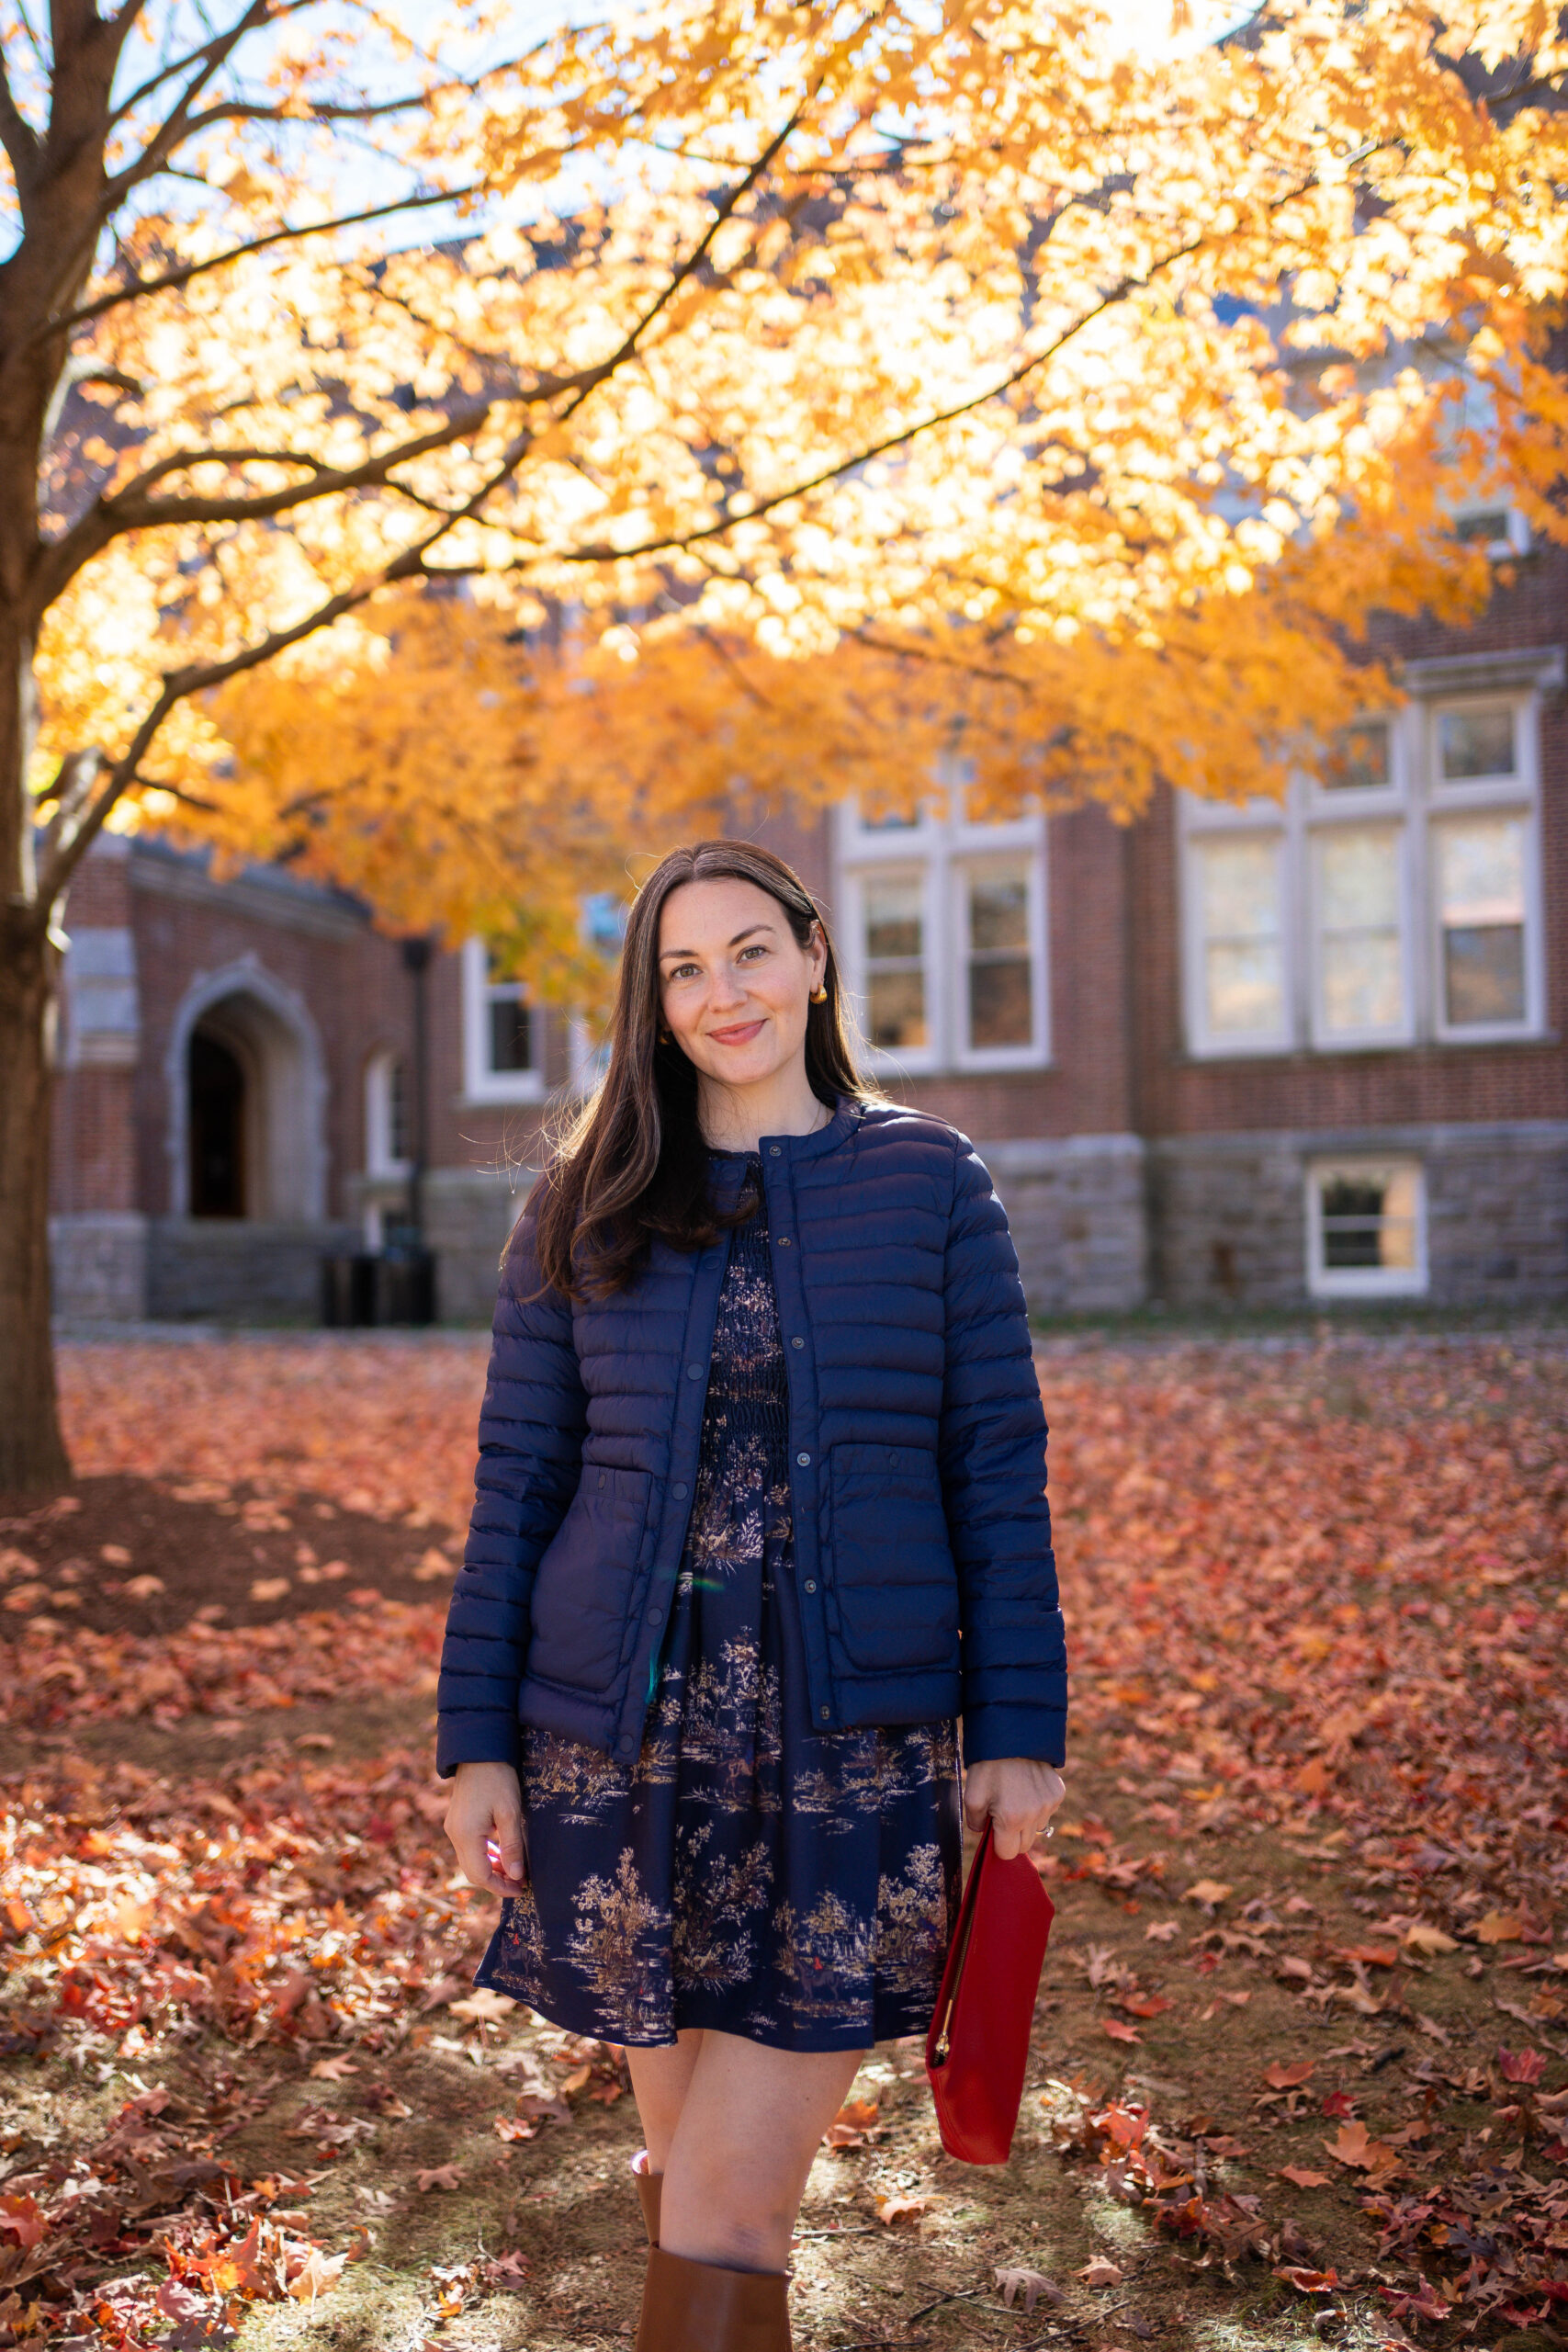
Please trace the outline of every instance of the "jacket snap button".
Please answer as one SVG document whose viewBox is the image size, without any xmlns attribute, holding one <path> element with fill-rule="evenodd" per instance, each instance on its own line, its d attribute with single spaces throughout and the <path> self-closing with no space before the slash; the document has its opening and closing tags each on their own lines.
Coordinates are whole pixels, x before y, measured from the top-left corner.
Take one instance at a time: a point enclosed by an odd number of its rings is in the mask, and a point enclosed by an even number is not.
<svg viewBox="0 0 1568 2352">
<path fill-rule="evenodd" d="M 634 1742 L 631 1736 L 627 1735 L 621 1737 L 618 1743 L 619 1751 L 624 1755 L 628 1755 L 633 1751 Z"/>
<path fill-rule="evenodd" d="M 682 1500 L 686 1498 L 688 1491 L 687 1486 L 683 1481 L 674 1484 L 672 1490 L 674 1499 Z"/>
<path fill-rule="evenodd" d="M 808 1594 L 814 1594 L 817 1589 L 817 1584 L 815 1579 L 806 1579 L 804 1589 Z"/>
<path fill-rule="evenodd" d="M 899 1457 L 897 1449 L 890 1451 L 889 1457 L 889 1466 L 894 1468 L 897 1466 Z"/>
<path fill-rule="evenodd" d="M 687 1365 L 686 1370 L 688 1378 L 695 1380 L 702 1377 L 703 1368 L 701 1364 L 694 1363 Z"/>
<path fill-rule="evenodd" d="M 781 1147 L 776 1145 L 770 1148 L 770 1156 L 776 1157 L 781 1156 Z"/>
<path fill-rule="evenodd" d="M 797 1464 L 801 1466 L 808 1466 L 811 1459 L 809 1453 L 806 1452 L 797 1453 Z"/>
<path fill-rule="evenodd" d="M 828 1706 L 824 1705 L 819 1710 L 819 1715 L 822 1720 L 829 1720 L 830 1711 Z"/>
<path fill-rule="evenodd" d="M 795 1350 L 800 1350 L 804 1348 L 805 1344 L 804 1339 L 798 1336 L 793 1338 L 791 1343 Z"/>
<path fill-rule="evenodd" d="M 791 1246 L 789 1236 L 780 1236 L 778 1238 L 778 1246 L 782 1248 Z"/>
<path fill-rule="evenodd" d="M 654 1606 L 649 1612 L 649 1623 L 656 1628 L 662 1623 L 663 1613 L 661 1607 Z"/>
</svg>

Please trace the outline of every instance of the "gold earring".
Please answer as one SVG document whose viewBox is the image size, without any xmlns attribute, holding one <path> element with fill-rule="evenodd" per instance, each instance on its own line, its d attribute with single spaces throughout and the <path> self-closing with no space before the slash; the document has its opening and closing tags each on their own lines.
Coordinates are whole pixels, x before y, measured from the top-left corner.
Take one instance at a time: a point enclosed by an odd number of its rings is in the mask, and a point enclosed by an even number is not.
<svg viewBox="0 0 1568 2352">
<path fill-rule="evenodd" d="M 668 1044 L 672 1041 L 672 1032 L 668 1026 L 661 1023 L 657 1026 L 658 1042 L 661 1044 Z"/>
<path fill-rule="evenodd" d="M 812 1003 L 818 1004 L 826 1002 L 828 999 L 828 991 L 824 981 L 810 992 L 808 1001 Z"/>
</svg>

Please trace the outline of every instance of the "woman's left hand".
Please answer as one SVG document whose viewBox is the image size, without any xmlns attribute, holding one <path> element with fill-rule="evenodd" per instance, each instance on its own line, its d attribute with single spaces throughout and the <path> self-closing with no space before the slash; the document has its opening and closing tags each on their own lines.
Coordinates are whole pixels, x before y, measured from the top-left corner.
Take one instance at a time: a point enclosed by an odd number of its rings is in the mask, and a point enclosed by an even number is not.
<svg viewBox="0 0 1568 2352">
<path fill-rule="evenodd" d="M 993 1825 L 993 1849 L 998 1860 L 1006 1860 L 1027 1849 L 1065 1797 L 1065 1782 L 1051 1765 L 1027 1758 L 986 1760 L 966 1768 L 964 1782 L 964 1803 L 966 1826 L 973 1835 L 980 1835 L 988 1817 Z"/>
</svg>

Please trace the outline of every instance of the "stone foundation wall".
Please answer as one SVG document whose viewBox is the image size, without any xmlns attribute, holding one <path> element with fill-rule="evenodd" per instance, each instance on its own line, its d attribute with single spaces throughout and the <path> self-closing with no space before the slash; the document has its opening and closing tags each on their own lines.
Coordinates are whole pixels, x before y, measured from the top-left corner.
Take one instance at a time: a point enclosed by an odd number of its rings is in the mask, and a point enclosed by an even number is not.
<svg viewBox="0 0 1568 2352">
<path fill-rule="evenodd" d="M 1031 1313 L 1039 1316 L 1121 1313 L 1140 1306 L 1146 1295 L 1145 1145 L 1135 1136 L 1112 1134 L 1057 1139 L 1014 1140 L 976 1146 L 1007 1211 Z"/>
<path fill-rule="evenodd" d="M 360 1247 L 357 1227 L 333 1223 L 276 1223 L 169 1217 L 150 1221 L 146 1315 L 156 1320 L 201 1320 L 318 1325 L 321 1317 L 321 1257 Z"/>
<path fill-rule="evenodd" d="M 132 1211 L 57 1216 L 49 1220 L 53 1306 L 56 1315 L 75 1321 L 135 1321 L 147 1314 L 148 1253 L 148 1218 Z"/>
<path fill-rule="evenodd" d="M 493 1313 L 502 1252 L 530 1191 L 536 1171 L 523 1169 L 505 1170 L 444 1169 L 428 1171 L 422 1185 L 424 1234 L 436 1258 L 436 1316 L 440 1322 L 489 1325 Z"/>
<path fill-rule="evenodd" d="M 1424 1296 L 1432 1305 L 1513 1306 L 1568 1298 L 1568 1122 L 1540 1121 L 1202 1136 L 1160 1140 L 1150 1147 L 1152 1294 L 1173 1307 L 1299 1306 L 1309 1301 L 1304 1184 L 1310 1161 L 1343 1155 L 1395 1155 L 1420 1160 L 1426 1174 L 1428 1282 Z"/>
</svg>

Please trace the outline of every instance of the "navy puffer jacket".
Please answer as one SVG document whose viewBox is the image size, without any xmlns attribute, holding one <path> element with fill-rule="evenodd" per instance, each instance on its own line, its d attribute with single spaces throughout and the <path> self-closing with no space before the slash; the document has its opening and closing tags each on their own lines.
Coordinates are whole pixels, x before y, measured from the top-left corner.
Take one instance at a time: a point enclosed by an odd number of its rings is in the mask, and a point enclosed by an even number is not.
<svg viewBox="0 0 1568 2352">
<path fill-rule="evenodd" d="M 963 1716 L 965 1758 L 1064 1760 L 1065 1645 L 1045 1498 L 1045 1429 L 1015 1252 L 987 1173 L 965 1137 L 937 1119 L 898 1107 L 845 1102 L 816 1135 L 762 1138 L 761 1159 L 788 1385 L 795 1564 L 813 1718 L 823 1729 Z M 438 1769 L 448 1775 L 464 1760 L 517 1760 L 519 1719 L 626 1758 L 637 1754 L 695 1487 L 707 1369 L 729 1236 L 694 1254 L 655 1242 L 645 1272 L 605 1301 L 576 1304 L 539 1286 L 532 1217 L 525 1212 L 505 1257 L 481 1418 L 476 1505 L 447 1622 L 439 1691 Z M 719 1202 L 734 1204 L 745 1163 L 739 1154 L 716 1161 Z"/>
</svg>

